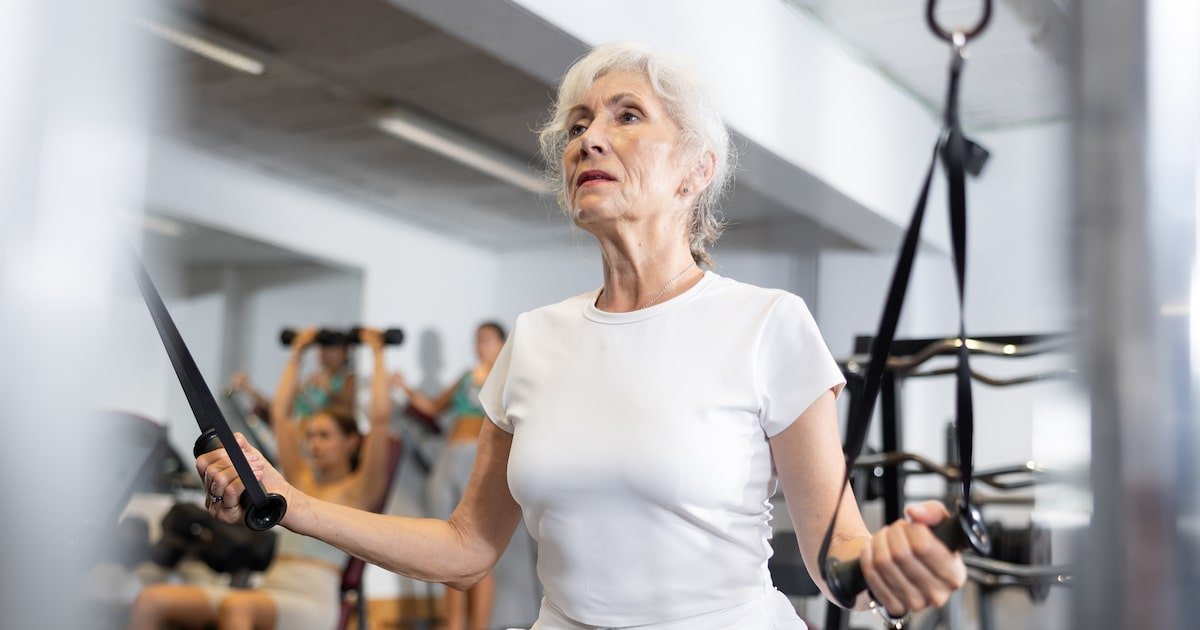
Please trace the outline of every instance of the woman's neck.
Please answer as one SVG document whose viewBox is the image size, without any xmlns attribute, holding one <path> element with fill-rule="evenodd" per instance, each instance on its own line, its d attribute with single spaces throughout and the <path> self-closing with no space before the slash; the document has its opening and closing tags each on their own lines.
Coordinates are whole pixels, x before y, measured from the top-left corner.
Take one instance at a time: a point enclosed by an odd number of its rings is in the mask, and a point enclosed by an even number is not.
<svg viewBox="0 0 1200 630">
<path fill-rule="evenodd" d="M 644 308 L 671 299 L 695 285 L 703 275 L 693 261 L 689 245 L 677 222 L 672 222 L 657 229 L 627 230 L 597 235 L 603 258 L 604 285 L 596 306 L 602 310 L 612 312 L 627 312 Z"/>
</svg>

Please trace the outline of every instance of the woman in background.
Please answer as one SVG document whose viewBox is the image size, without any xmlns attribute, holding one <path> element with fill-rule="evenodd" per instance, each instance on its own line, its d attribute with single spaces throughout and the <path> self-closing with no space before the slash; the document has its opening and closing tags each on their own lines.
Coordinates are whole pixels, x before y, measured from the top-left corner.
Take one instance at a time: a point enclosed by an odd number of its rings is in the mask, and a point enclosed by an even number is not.
<svg viewBox="0 0 1200 630">
<path fill-rule="evenodd" d="M 317 329 L 309 328 L 296 335 L 271 410 L 281 471 L 290 484 L 326 501 L 362 509 L 371 509 L 379 503 L 386 488 L 391 407 L 380 331 L 363 328 L 362 340 L 375 355 L 369 416 L 371 431 L 365 436 L 360 435 L 356 419 L 332 399 L 324 408 L 301 415 L 298 395 L 305 390 L 296 385 L 303 351 L 317 339 Z M 232 589 L 228 587 L 176 584 L 151 586 L 143 590 L 135 602 L 130 621 L 131 630 L 156 629 L 167 623 L 190 628 L 205 628 L 215 623 L 220 630 L 250 629 L 329 630 L 338 622 L 340 578 L 348 557 L 345 553 L 318 540 L 277 527 L 276 555 L 258 589 Z M 204 479 L 210 503 L 224 510 L 238 510 L 237 498 L 220 496 L 213 488 L 211 479 Z M 322 346 L 322 366 L 346 365 L 345 346 Z M 341 348 L 329 353 L 326 348 Z"/>
<path fill-rule="evenodd" d="M 454 421 L 445 445 L 431 473 L 428 486 L 428 497 L 432 517 L 448 519 L 463 496 L 475 461 L 477 441 L 485 420 L 485 413 L 479 401 L 480 389 L 490 374 L 506 338 L 506 332 L 500 324 L 486 321 L 477 328 L 475 345 L 478 363 L 433 400 L 407 385 L 400 373 L 393 375 L 393 383 L 405 391 L 413 408 L 427 416 L 435 418 L 448 410 L 452 411 Z M 450 588 L 446 589 L 447 630 L 485 630 L 489 625 L 495 590 L 494 577 L 490 571 L 479 583 L 465 592 Z"/>
</svg>

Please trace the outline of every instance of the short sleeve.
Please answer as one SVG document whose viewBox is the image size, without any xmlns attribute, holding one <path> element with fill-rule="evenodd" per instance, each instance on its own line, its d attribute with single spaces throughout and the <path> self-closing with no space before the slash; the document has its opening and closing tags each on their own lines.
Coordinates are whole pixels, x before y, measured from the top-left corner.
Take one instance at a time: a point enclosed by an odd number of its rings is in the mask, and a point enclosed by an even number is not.
<svg viewBox="0 0 1200 630">
<path fill-rule="evenodd" d="M 822 337 L 814 319 L 802 299 L 790 293 L 782 296 L 768 313 L 759 341 L 755 363 L 760 422 L 766 435 L 771 438 L 786 429 L 825 391 L 833 389 L 836 398 L 846 381 Z"/>
<path fill-rule="evenodd" d="M 516 337 L 516 326 L 509 335 L 479 394 L 479 400 L 488 418 L 499 428 L 509 434 L 514 433 L 514 425 L 507 415 L 506 410 L 506 392 L 512 353 Z"/>
</svg>

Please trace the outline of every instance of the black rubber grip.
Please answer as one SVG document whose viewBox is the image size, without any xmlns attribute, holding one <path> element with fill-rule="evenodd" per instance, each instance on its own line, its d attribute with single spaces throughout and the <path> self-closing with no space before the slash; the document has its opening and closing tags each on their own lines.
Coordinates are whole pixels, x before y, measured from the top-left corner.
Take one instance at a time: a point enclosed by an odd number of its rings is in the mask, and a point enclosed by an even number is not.
<svg viewBox="0 0 1200 630">
<path fill-rule="evenodd" d="M 975 507 L 959 503 L 956 507 L 956 513 L 931 529 L 935 537 L 953 551 L 971 548 L 984 556 L 990 552 L 990 540 L 980 512 Z M 844 608 L 853 608 L 858 594 L 869 588 L 857 559 L 841 561 L 831 557 L 826 562 L 825 578 L 831 595 L 836 603 Z"/>
<path fill-rule="evenodd" d="M 244 524 L 253 531 L 264 531 L 276 525 L 286 515 L 287 503 L 283 496 L 276 493 L 270 493 L 262 492 L 263 499 L 256 503 L 252 500 L 251 493 L 244 491 L 240 497 L 240 505 L 245 510 Z M 203 454 L 222 448 L 222 444 L 214 429 L 208 429 L 202 433 L 194 444 L 193 453 L 196 458 Z M 257 479 L 251 481 L 257 484 Z"/>
</svg>

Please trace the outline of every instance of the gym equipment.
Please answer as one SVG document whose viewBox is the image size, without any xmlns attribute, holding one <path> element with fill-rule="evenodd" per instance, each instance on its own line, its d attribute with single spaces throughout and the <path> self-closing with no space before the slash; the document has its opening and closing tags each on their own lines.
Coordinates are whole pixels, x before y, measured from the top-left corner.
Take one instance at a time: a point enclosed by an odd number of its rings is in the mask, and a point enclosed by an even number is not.
<svg viewBox="0 0 1200 630">
<path fill-rule="evenodd" d="M 252 530 L 261 531 L 271 528 L 282 519 L 288 508 L 285 499 L 277 493 L 267 493 L 254 475 L 241 449 L 236 447 L 236 440 L 213 395 L 207 386 L 193 358 L 139 257 L 130 249 L 129 258 L 138 285 L 197 422 L 202 432 L 193 449 L 194 457 L 221 448 L 225 444 L 234 445 L 227 453 L 244 487 L 240 500 L 245 512 L 245 524 Z"/>
<path fill-rule="evenodd" d="M 252 530 L 218 521 L 203 508 L 193 504 L 181 503 L 173 506 L 162 519 L 162 537 L 151 550 L 150 558 L 157 564 L 164 567 L 174 567 L 185 557 L 199 558 L 215 572 L 232 574 L 234 586 L 246 584 L 250 573 L 265 571 L 273 561 L 277 537 L 273 532 Z"/>
<path fill-rule="evenodd" d="M 931 28 L 938 36 L 951 41 L 952 51 L 943 131 L 937 142 L 891 281 L 886 304 L 870 353 L 870 360 L 848 424 L 844 452 L 846 469 L 842 495 L 864 444 L 892 345 L 916 252 L 934 170 L 940 159 L 943 163 L 948 184 L 951 237 L 957 289 L 959 330 L 956 346 L 958 361 L 956 371 L 957 389 L 956 422 L 961 468 L 961 496 L 955 505 L 955 514 L 934 529 L 935 535 L 952 549 L 972 548 L 985 556 L 989 549 L 989 539 L 980 513 L 970 502 L 973 456 L 973 407 L 971 387 L 970 351 L 966 342 L 964 296 L 966 267 L 966 174 L 978 175 L 987 159 L 987 151 L 963 136 L 958 115 L 959 81 L 965 61 L 965 45 L 986 28 L 991 14 L 991 0 L 984 0 L 984 15 L 972 29 L 948 34 L 934 19 L 936 0 L 927 2 L 927 17 Z M 833 599 L 844 608 L 852 607 L 857 594 L 867 587 L 857 560 L 841 561 L 829 557 L 828 552 L 842 501 L 841 494 L 820 548 L 819 564 Z"/>
<path fill-rule="evenodd" d="M 1014 528 L 998 523 L 989 523 L 987 526 L 993 546 L 990 558 L 996 561 L 1026 567 L 1048 567 L 1052 561 L 1050 530 L 1033 522 L 1024 527 Z M 988 576 L 980 581 L 986 585 L 991 577 L 993 586 L 1002 586 L 1000 577 L 1011 573 L 1022 573 L 1018 571 L 1011 571 L 1006 567 L 989 565 L 984 561 L 974 566 Z M 1031 599 L 1035 602 L 1044 602 L 1049 593 L 1049 583 L 1032 581 L 1021 585 L 1028 588 Z M 1064 583 L 1070 578 L 1058 567 L 1051 567 L 1051 573 L 1055 574 L 1055 583 Z M 987 571 L 990 566 L 993 570 Z"/>
<path fill-rule="evenodd" d="M 362 327 L 356 326 L 344 331 L 331 328 L 323 328 L 318 331 L 315 341 L 318 345 L 327 346 L 362 344 L 361 333 Z M 399 328 L 389 328 L 382 331 L 385 345 L 401 345 L 404 339 L 403 330 Z M 296 330 L 292 328 L 284 328 L 280 334 L 280 343 L 285 346 L 290 346 L 296 335 Z"/>
</svg>

